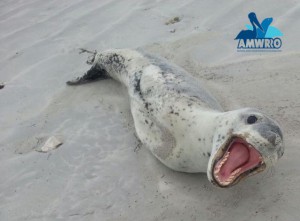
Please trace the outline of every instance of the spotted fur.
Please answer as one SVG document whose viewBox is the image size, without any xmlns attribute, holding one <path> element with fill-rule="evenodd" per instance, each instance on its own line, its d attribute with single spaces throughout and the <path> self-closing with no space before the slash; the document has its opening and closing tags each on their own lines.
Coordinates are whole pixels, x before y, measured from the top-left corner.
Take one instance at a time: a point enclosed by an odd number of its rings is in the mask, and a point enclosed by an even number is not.
<svg viewBox="0 0 300 221">
<path fill-rule="evenodd" d="M 209 180 L 213 183 L 212 170 L 216 157 L 216 153 L 235 135 L 243 138 L 257 148 L 262 155 L 267 166 L 272 166 L 283 153 L 283 139 L 281 130 L 277 123 L 257 110 L 248 108 L 225 112 L 215 98 L 194 78 L 181 68 L 171 64 L 165 60 L 140 51 L 125 49 L 103 51 L 96 54 L 92 68 L 82 77 L 66 83 L 73 85 L 110 77 L 122 83 L 127 87 L 130 98 L 131 110 L 137 135 L 141 141 L 162 163 L 176 171 L 189 172 L 207 172 Z M 256 115 L 259 119 L 257 123 L 249 125 L 245 119 L 250 115 Z"/>
</svg>

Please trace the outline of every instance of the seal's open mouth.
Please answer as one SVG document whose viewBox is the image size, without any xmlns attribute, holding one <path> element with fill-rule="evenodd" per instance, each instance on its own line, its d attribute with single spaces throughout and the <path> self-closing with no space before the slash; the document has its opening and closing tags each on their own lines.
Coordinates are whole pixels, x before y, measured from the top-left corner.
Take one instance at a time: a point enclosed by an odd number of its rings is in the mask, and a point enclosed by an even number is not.
<svg viewBox="0 0 300 221">
<path fill-rule="evenodd" d="M 215 180 L 220 187 L 224 187 L 232 185 L 238 182 L 242 178 L 256 173 L 262 171 L 265 167 L 261 154 L 250 144 L 241 138 L 233 138 L 229 144 L 222 152 L 220 158 L 215 161 L 216 162 L 214 166 L 213 173 Z"/>
</svg>

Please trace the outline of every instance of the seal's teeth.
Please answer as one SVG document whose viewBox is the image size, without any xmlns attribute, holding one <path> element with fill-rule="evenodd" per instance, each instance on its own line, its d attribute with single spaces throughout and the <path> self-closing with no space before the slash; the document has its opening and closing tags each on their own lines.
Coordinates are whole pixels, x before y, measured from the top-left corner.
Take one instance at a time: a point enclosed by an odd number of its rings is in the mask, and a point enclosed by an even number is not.
<svg viewBox="0 0 300 221">
<path fill-rule="evenodd" d="M 214 172 L 217 173 L 220 171 L 222 165 L 222 161 L 220 164 L 216 166 Z"/>
<path fill-rule="evenodd" d="M 230 181 L 225 181 L 220 183 L 223 185 L 227 185 L 231 183 Z"/>
<path fill-rule="evenodd" d="M 223 165 L 227 160 L 229 156 L 230 152 L 227 152 L 224 157 L 220 164 L 221 165 L 222 164 Z"/>
<path fill-rule="evenodd" d="M 219 172 L 221 168 L 222 164 L 220 164 L 215 168 L 215 172 L 214 170 L 215 174 L 219 173 Z"/>
<path fill-rule="evenodd" d="M 225 154 L 224 158 L 225 157 L 226 160 L 229 156 L 230 152 L 229 151 Z"/>
<path fill-rule="evenodd" d="M 220 167 L 218 166 L 217 166 L 214 171 L 215 175 L 216 174 L 220 171 Z"/>
<path fill-rule="evenodd" d="M 233 175 L 234 175 L 238 174 L 241 170 L 241 168 L 239 168 L 235 170 L 232 174 Z"/>
<path fill-rule="evenodd" d="M 225 154 L 223 159 L 222 160 L 218 165 L 217 168 L 216 166 L 214 172 L 217 173 L 218 173 L 223 165 L 227 160 L 230 154 L 230 152 L 226 152 L 226 154 Z"/>
<path fill-rule="evenodd" d="M 231 174 L 229 178 L 228 179 L 228 180 L 232 180 L 234 178 L 234 174 Z"/>
<path fill-rule="evenodd" d="M 222 181 L 221 181 L 219 176 L 217 175 L 215 175 L 216 180 L 220 183 L 222 183 Z"/>
<path fill-rule="evenodd" d="M 227 182 L 231 182 L 235 176 L 233 175 L 232 175 L 225 181 Z"/>
<path fill-rule="evenodd" d="M 231 173 L 230 177 L 227 178 L 225 182 L 222 183 L 225 185 L 226 185 L 230 183 L 234 180 L 235 177 L 236 179 L 236 175 L 241 171 L 241 168 L 236 169 L 233 173 Z"/>
<path fill-rule="evenodd" d="M 221 168 L 224 163 L 224 161 L 221 161 L 223 162 L 219 162 L 221 163 L 216 167 L 215 172 L 216 173 L 218 173 L 219 172 Z"/>
</svg>

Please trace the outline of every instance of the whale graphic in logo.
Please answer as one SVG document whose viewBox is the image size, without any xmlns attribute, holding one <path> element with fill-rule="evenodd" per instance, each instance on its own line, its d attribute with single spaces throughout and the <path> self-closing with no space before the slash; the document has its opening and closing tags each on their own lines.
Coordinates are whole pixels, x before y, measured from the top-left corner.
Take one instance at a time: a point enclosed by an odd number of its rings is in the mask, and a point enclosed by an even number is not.
<svg viewBox="0 0 300 221">
<path fill-rule="evenodd" d="M 277 28 L 273 26 L 271 26 L 272 21 L 273 23 L 273 18 L 266 18 L 260 23 L 255 13 L 253 12 L 252 12 L 248 14 L 249 22 L 250 20 L 251 25 L 247 24 L 246 26 L 247 30 L 243 30 L 239 32 L 240 33 L 236 36 L 235 40 L 238 40 L 238 44 L 237 48 L 239 52 L 244 50 L 249 51 L 248 49 L 262 49 L 259 51 L 262 51 L 266 49 L 272 49 L 278 51 L 278 49 L 282 47 L 282 42 L 280 38 L 279 37 L 283 36 L 282 32 Z"/>
</svg>

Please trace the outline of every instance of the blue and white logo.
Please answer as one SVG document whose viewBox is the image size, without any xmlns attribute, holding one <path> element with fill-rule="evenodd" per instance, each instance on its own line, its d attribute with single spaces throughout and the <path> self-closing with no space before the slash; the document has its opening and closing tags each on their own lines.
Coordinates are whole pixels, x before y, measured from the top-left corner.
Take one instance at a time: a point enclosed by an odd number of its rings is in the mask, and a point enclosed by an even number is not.
<svg viewBox="0 0 300 221">
<path fill-rule="evenodd" d="M 238 40 L 238 44 L 237 47 L 238 51 L 279 51 L 282 45 L 282 41 L 280 37 L 283 36 L 282 32 L 277 28 L 271 25 L 273 18 L 266 18 L 260 23 L 256 16 L 254 12 L 248 14 L 251 25 L 247 24 L 246 26 L 247 30 L 243 30 L 236 36 L 235 40 Z"/>
</svg>

